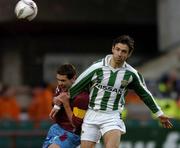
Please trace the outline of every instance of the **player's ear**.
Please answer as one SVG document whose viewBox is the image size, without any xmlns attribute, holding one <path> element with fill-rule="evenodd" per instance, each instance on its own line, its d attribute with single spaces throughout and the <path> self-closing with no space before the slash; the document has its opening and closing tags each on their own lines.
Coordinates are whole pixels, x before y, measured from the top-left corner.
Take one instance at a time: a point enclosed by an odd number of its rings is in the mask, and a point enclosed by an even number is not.
<svg viewBox="0 0 180 148">
<path fill-rule="evenodd" d="M 128 58 L 131 56 L 132 52 L 131 51 L 128 55 Z"/>
<path fill-rule="evenodd" d="M 72 79 L 74 83 L 75 79 L 76 81 L 77 76 L 75 74 Z"/>
<path fill-rule="evenodd" d="M 132 55 L 133 51 L 134 50 L 130 50 L 128 56 L 128 58 Z"/>
<path fill-rule="evenodd" d="M 113 54 L 113 51 L 115 47 L 113 46 L 112 45 L 111 51 Z"/>
</svg>

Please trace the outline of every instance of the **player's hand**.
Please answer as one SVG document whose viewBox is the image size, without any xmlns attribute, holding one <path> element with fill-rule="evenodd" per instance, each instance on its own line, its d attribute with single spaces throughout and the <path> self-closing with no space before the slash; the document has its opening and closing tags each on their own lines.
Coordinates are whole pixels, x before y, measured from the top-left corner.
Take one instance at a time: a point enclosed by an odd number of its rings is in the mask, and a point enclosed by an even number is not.
<svg viewBox="0 0 180 148">
<path fill-rule="evenodd" d="M 162 115 L 158 117 L 161 123 L 164 128 L 172 128 L 173 126 L 171 122 L 170 123 L 170 118 L 164 115 Z"/>
<path fill-rule="evenodd" d="M 59 95 L 55 97 L 54 96 L 53 103 L 59 106 L 63 103 L 61 102 L 60 97 L 62 96 Z"/>
<path fill-rule="evenodd" d="M 68 100 L 69 102 L 69 97 L 67 92 L 62 92 L 61 94 L 55 97 L 54 96 L 53 103 L 59 106 L 63 103 L 67 102 Z"/>
<path fill-rule="evenodd" d="M 61 108 L 58 108 L 54 106 L 51 111 L 49 115 L 50 119 L 54 120 L 56 115 L 60 109 Z"/>
<path fill-rule="evenodd" d="M 69 96 L 67 92 L 64 92 L 59 95 L 59 100 L 62 104 L 63 102 L 63 105 L 65 105 L 69 104 Z"/>
</svg>

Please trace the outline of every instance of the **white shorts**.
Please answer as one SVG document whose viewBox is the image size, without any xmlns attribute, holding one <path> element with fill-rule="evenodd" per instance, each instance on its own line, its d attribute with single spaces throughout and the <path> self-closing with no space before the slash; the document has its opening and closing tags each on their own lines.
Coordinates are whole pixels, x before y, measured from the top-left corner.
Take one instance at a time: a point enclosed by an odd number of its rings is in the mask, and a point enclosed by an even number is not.
<svg viewBox="0 0 180 148">
<path fill-rule="evenodd" d="M 108 131 L 116 129 L 121 131 L 122 134 L 126 133 L 126 128 L 124 123 L 120 116 L 120 112 L 118 111 L 107 111 L 109 112 L 103 111 L 96 111 L 89 109 L 88 110 L 86 113 L 83 124 L 82 125 L 81 140 L 85 140 L 90 141 L 97 142 L 100 140 L 101 134 L 102 136 Z"/>
</svg>

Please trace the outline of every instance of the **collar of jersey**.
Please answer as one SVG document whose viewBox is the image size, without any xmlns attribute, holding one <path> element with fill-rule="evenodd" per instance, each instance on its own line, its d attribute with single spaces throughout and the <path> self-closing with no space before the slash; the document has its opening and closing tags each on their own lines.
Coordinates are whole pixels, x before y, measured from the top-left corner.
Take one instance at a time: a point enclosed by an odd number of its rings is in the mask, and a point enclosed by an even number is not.
<svg viewBox="0 0 180 148">
<path fill-rule="evenodd" d="M 122 68 L 126 68 L 127 64 L 126 66 L 127 63 L 125 61 L 123 65 L 121 65 L 123 66 L 115 69 L 109 64 L 112 57 L 112 54 L 110 54 L 106 56 L 104 60 L 104 65 L 109 67 L 114 70 L 118 70 Z"/>
</svg>

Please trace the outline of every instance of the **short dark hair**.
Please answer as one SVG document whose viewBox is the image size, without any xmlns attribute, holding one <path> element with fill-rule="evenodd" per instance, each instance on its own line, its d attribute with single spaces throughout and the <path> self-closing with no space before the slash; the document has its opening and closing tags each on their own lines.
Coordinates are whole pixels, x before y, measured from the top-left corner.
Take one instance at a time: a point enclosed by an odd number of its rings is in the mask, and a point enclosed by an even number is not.
<svg viewBox="0 0 180 148">
<path fill-rule="evenodd" d="M 128 35 L 122 35 L 114 39 L 112 44 L 113 48 L 116 44 L 120 43 L 125 44 L 129 47 L 130 50 L 129 53 L 131 53 L 134 49 L 134 39 L 132 38 Z"/>
<path fill-rule="evenodd" d="M 57 74 L 62 75 L 67 75 L 68 80 L 69 79 L 72 79 L 76 74 L 76 70 L 74 66 L 71 64 L 63 64 L 65 65 L 61 65 L 57 70 Z"/>
</svg>

